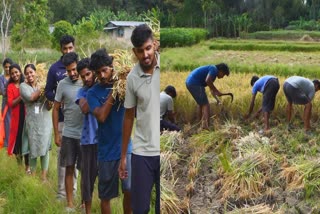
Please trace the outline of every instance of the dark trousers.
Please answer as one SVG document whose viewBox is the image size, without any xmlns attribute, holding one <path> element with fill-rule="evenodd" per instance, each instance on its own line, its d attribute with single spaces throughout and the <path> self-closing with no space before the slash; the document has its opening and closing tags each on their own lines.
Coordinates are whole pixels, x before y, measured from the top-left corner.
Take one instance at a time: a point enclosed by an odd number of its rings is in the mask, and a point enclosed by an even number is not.
<svg viewBox="0 0 320 214">
<path fill-rule="evenodd" d="M 168 130 L 169 131 L 179 131 L 181 130 L 177 125 L 166 120 L 160 120 L 160 131 Z"/>
<path fill-rule="evenodd" d="M 131 165 L 132 169 L 131 188 L 131 203 L 133 214 L 148 214 L 150 207 L 150 203 L 152 188 L 154 184 L 156 191 L 155 212 L 156 214 L 160 214 L 160 156 L 143 156 L 132 154 Z"/>
</svg>

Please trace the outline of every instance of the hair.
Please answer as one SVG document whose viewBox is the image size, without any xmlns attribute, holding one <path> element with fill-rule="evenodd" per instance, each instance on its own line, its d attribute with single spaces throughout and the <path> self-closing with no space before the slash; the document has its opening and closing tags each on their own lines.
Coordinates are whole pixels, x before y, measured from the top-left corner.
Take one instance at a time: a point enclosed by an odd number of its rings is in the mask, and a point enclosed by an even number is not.
<svg viewBox="0 0 320 214">
<path fill-rule="evenodd" d="M 176 90 L 174 86 L 168 85 L 165 89 L 164 91 L 168 94 L 170 93 L 171 94 L 173 98 L 175 98 L 177 94 L 176 95 Z"/>
<path fill-rule="evenodd" d="M 13 63 L 12 59 L 9 58 L 5 58 L 3 61 L 2 66 L 3 64 L 3 68 L 8 62 L 11 66 L 14 62 Z"/>
<path fill-rule="evenodd" d="M 319 87 L 320 87 L 320 81 L 318 79 L 314 79 L 316 80 L 313 80 L 313 83 Z"/>
<path fill-rule="evenodd" d="M 77 67 L 77 71 L 79 72 L 85 68 L 89 68 L 90 70 L 90 58 L 87 57 L 82 59 L 78 62 Z"/>
<path fill-rule="evenodd" d="M 215 65 L 218 71 L 222 71 L 225 75 L 229 76 L 230 73 L 228 65 L 224 63 L 220 63 L 220 64 Z"/>
<path fill-rule="evenodd" d="M 153 37 L 152 30 L 150 28 L 147 24 L 143 24 L 138 26 L 133 30 L 131 37 L 131 41 L 134 47 L 141 47 L 148 39 L 152 39 L 153 41 Z"/>
<path fill-rule="evenodd" d="M 62 46 L 67 44 L 72 43 L 74 46 L 75 41 L 74 37 L 69 35 L 63 35 L 60 39 L 60 46 L 62 49 Z"/>
<path fill-rule="evenodd" d="M 107 52 L 105 48 L 101 48 L 103 49 L 99 49 L 91 55 L 91 59 L 89 67 L 92 70 L 96 71 L 100 69 L 101 67 L 105 66 L 109 66 L 111 65 L 113 61 L 113 57 L 110 56 Z"/>
<path fill-rule="evenodd" d="M 63 62 L 64 66 L 68 66 L 73 63 L 75 62 L 78 63 L 78 56 L 75 52 L 72 52 L 65 54 L 62 59 L 62 64 Z"/>
<path fill-rule="evenodd" d="M 259 78 L 258 76 L 252 76 L 250 84 L 251 84 L 252 87 Z"/>
<path fill-rule="evenodd" d="M 36 66 L 35 68 L 34 64 L 27 64 L 24 68 L 24 75 L 26 73 L 26 69 L 29 68 L 29 67 L 35 71 L 36 71 Z"/>
<path fill-rule="evenodd" d="M 24 82 L 24 76 L 21 70 L 21 68 L 18 64 L 14 63 L 10 65 L 9 70 L 9 74 L 13 68 L 15 68 L 19 70 L 21 74 L 20 80 L 19 84 L 20 83 Z M 11 77 L 11 73 L 10 76 L 8 83 L 12 83 L 14 82 L 12 78 Z"/>
</svg>

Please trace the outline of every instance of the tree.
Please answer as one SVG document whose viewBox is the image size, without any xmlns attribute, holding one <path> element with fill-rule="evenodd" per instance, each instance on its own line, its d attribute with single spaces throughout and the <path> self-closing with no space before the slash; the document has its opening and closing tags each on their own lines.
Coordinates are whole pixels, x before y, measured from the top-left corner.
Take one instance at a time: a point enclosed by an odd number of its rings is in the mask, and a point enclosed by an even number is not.
<svg viewBox="0 0 320 214">
<path fill-rule="evenodd" d="M 14 29 L 12 31 L 12 35 L 11 40 L 13 45 L 18 49 L 26 47 L 34 47 L 32 48 L 45 47 L 50 46 L 50 41 L 49 24 L 46 16 L 48 9 L 47 4 L 47 0 L 35 0 L 25 4 L 25 11 L 23 15 L 22 14 L 22 19 L 21 23 L 15 23 Z"/>
<path fill-rule="evenodd" d="M 1 47 L 3 58 L 6 58 L 6 54 L 8 50 L 7 40 L 8 36 L 9 26 L 11 18 L 11 3 L 7 2 L 4 0 L 2 2 L 3 9 L 1 13 L 1 38 L 2 44 L 1 42 Z"/>
</svg>

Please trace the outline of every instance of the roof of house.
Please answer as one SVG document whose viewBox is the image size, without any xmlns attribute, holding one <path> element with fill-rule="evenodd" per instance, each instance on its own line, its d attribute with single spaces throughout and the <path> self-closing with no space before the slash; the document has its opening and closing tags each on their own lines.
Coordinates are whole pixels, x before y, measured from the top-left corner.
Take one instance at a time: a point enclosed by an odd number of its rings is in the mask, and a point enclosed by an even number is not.
<svg viewBox="0 0 320 214">
<path fill-rule="evenodd" d="M 104 28 L 106 30 L 115 29 L 119 27 L 135 27 L 142 24 L 145 24 L 145 22 L 131 21 L 111 21 L 107 23 Z"/>
</svg>

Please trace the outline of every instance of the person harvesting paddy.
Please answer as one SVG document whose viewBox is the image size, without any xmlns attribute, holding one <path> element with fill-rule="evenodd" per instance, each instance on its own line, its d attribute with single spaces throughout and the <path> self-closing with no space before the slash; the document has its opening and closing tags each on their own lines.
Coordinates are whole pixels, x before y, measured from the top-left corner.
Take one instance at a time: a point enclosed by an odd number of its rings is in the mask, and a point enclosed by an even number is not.
<svg viewBox="0 0 320 214">
<path fill-rule="evenodd" d="M 304 129 L 307 134 L 310 130 L 311 126 L 310 125 L 310 121 L 312 109 L 312 103 L 311 103 L 314 97 L 316 92 L 320 90 L 320 84 L 319 80 L 314 80 L 312 81 L 306 78 L 298 76 L 292 76 L 285 80 L 283 87 L 283 90 L 285 95 L 288 102 L 286 109 L 287 119 L 289 132 L 292 128 L 292 126 L 291 121 L 293 104 L 304 105 L 305 105 L 304 112 L 303 120 L 304 122 Z"/>
<path fill-rule="evenodd" d="M 248 114 L 245 116 L 245 120 L 249 118 L 253 110 L 256 96 L 258 92 L 261 92 L 263 95 L 262 107 L 256 112 L 254 117 L 258 117 L 261 112 L 263 112 L 264 120 L 264 130 L 260 130 L 259 133 L 261 134 L 270 130 L 269 120 L 271 112 L 274 108 L 275 104 L 276 96 L 278 92 L 280 87 L 278 79 L 275 76 L 267 75 L 260 78 L 257 76 L 253 76 L 250 83 L 252 87 L 252 97 L 250 105 Z"/>
<path fill-rule="evenodd" d="M 220 104 L 220 100 L 217 98 L 223 95 L 230 95 L 233 99 L 233 95 L 231 93 L 223 94 L 215 87 L 213 83 L 218 76 L 218 80 L 225 76 L 229 76 L 229 69 L 228 65 L 224 63 L 222 63 L 215 65 L 208 65 L 199 67 L 193 70 L 189 75 L 186 80 L 186 86 L 189 91 L 197 103 L 199 107 L 199 114 L 201 121 L 201 127 L 208 130 L 209 128 L 210 105 L 205 91 L 205 87 L 208 86 L 213 97 L 217 100 L 218 104 Z"/>
</svg>

